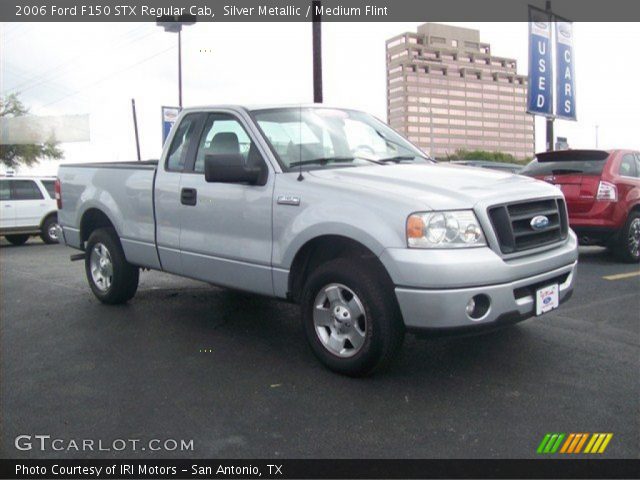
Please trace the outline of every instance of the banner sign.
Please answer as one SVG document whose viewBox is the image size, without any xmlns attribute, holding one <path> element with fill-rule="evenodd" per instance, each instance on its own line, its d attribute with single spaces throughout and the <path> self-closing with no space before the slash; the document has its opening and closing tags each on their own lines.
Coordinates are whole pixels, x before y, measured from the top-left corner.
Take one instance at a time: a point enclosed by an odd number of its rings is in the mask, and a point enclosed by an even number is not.
<svg viewBox="0 0 640 480">
<path fill-rule="evenodd" d="M 573 45 L 573 25 L 569 22 L 557 22 L 555 35 L 556 43 L 556 68 L 557 72 L 556 85 L 556 116 L 570 120 L 576 120 L 576 108 Z"/>
<path fill-rule="evenodd" d="M 552 86 L 553 70 L 551 48 L 551 40 L 552 34 L 550 16 L 537 10 L 530 9 L 529 34 L 529 67 L 528 90 L 528 101 L 527 112 L 534 114 L 548 116 L 553 116 Z"/>
<path fill-rule="evenodd" d="M 164 146 L 164 144 L 181 110 L 179 107 L 174 107 L 162 106 L 162 142 Z"/>
</svg>

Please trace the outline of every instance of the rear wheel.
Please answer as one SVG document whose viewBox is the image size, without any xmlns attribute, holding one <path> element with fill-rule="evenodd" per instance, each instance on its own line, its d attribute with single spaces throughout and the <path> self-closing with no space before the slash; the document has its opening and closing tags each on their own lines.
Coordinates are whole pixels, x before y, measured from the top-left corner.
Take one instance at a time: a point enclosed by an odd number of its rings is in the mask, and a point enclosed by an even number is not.
<svg viewBox="0 0 640 480">
<path fill-rule="evenodd" d="M 59 233 L 57 219 L 56 215 L 53 215 L 46 218 L 42 225 L 40 236 L 44 243 L 49 244 L 55 244 L 59 242 Z"/>
<path fill-rule="evenodd" d="M 118 237 L 113 228 L 101 228 L 94 231 L 90 236 L 86 246 L 85 265 L 86 275 L 91 289 L 96 297 L 102 302 L 108 304 L 117 304 L 124 303 L 133 298 L 137 290 L 139 278 L 139 268 L 127 262 Z"/>
<path fill-rule="evenodd" d="M 23 244 L 26 243 L 30 236 L 31 235 L 19 234 L 21 235 L 15 234 L 17 235 L 7 235 L 4 237 L 8 240 L 7 241 L 14 245 L 18 246 Z"/>
<path fill-rule="evenodd" d="M 614 246 L 614 251 L 618 258 L 623 261 L 629 263 L 635 263 L 640 262 L 640 212 L 635 211 L 630 214 L 625 225 L 619 234 L 617 245 Z"/>
<path fill-rule="evenodd" d="M 404 335 L 404 327 L 393 289 L 376 268 L 357 260 L 340 258 L 330 261 L 316 269 L 310 276 L 305 285 L 302 297 L 302 318 L 307 339 L 314 353 L 323 364 L 333 371 L 350 376 L 365 376 L 388 365 L 395 356 L 401 345 Z"/>
</svg>

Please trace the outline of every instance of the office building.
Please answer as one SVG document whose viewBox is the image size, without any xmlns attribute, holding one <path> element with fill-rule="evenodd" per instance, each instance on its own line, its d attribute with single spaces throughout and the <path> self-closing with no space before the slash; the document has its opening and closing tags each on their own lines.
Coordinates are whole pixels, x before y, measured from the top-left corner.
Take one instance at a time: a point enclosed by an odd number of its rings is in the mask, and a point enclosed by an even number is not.
<svg viewBox="0 0 640 480">
<path fill-rule="evenodd" d="M 516 60 L 493 55 L 489 44 L 480 41 L 479 31 L 471 29 L 428 23 L 418 27 L 417 33 L 407 32 L 386 41 L 387 71 L 387 122 L 414 143 L 438 159 L 443 159 L 461 149 L 493 151 L 508 153 L 521 160 L 534 154 L 534 117 L 526 113 L 526 77 L 518 74 Z"/>
</svg>

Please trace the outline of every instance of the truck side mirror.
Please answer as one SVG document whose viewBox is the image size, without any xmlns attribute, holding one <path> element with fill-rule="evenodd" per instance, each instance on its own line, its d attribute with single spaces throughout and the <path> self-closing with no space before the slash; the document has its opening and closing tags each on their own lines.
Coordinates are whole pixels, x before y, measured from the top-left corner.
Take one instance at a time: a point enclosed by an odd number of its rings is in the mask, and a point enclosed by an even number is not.
<svg viewBox="0 0 640 480">
<path fill-rule="evenodd" d="M 211 183 L 244 183 L 252 185 L 258 184 L 263 175 L 262 169 L 258 167 L 247 167 L 244 163 L 244 157 L 239 154 L 205 154 L 204 168 L 205 180 Z"/>
</svg>

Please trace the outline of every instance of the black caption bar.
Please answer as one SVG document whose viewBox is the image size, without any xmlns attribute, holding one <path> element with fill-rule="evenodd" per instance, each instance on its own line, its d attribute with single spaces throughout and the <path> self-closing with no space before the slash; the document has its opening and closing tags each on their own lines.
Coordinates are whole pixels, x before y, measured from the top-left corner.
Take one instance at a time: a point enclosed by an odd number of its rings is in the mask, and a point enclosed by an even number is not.
<svg viewBox="0 0 640 480">
<path fill-rule="evenodd" d="M 511 478 L 582 478 L 586 479 L 615 478 L 640 479 L 640 460 L 585 459 L 477 460 L 335 460 L 329 459 L 319 460 L 12 460 L 2 459 L 0 463 L 1 469 L 0 479 L 241 479 L 275 478 L 322 479 L 353 478 L 358 479 L 389 478 L 393 479 L 446 478 L 460 479 Z"/>
<path fill-rule="evenodd" d="M 0 5 L 0 22 L 82 22 L 103 21 L 126 22 L 155 21 L 160 17 L 187 15 L 197 16 L 197 22 L 251 22 L 312 21 L 315 12 L 326 22 L 339 21 L 357 22 L 420 21 L 527 21 L 528 4 L 544 8 L 545 0 L 456 0 L 436 1 L 398 0 L 324 0 L 313 6 L 311 0 L 289 0 L 278 2 L 269 0 L 74 0 L 1 0 Z M 608 0 L 604 2 L 589 2 L 582 0 L 553 0 L 553 10 L 560 16 L 576 21 L 640 21 L 640 2 L 625 0 Z"/>
</svg>

